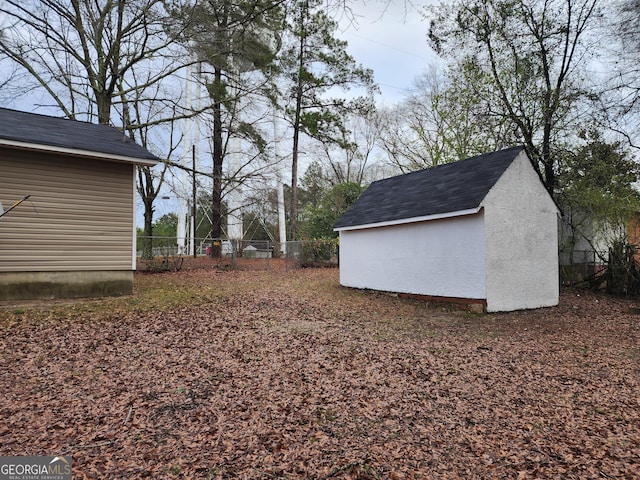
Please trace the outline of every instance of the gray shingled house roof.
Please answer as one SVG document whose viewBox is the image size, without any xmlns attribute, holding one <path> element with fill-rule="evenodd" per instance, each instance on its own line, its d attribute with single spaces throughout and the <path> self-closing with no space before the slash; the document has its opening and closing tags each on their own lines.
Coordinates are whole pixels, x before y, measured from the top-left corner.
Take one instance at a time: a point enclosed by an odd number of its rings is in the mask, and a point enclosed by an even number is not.
<svg viewBox="0 0 640 480">
<path fill-rule="evenodd" d="M 395 221 L 461 211 L 478 208 L 489 191 L 522 150 L 521 146 L 473 157 L 463 160 L 373 182 L 350 208 L 338 220 L 333 227 L 337 229 Z"/>
<path fill-rule="evenodd" d="M 133 160 L 140 160 L 145 164 L 151 161 L 158 161 L 158 158 L 142 147 L 138 145 L 119 130 L 110 126 L 72 120 L 0 108 L 0 145 L 8 145 L 25 148 L 40 146 L 55 150 L 74 151 L 78 153 L 89 152 L 103 154 L 108 157 L 126 157 Z"/>
</svg>

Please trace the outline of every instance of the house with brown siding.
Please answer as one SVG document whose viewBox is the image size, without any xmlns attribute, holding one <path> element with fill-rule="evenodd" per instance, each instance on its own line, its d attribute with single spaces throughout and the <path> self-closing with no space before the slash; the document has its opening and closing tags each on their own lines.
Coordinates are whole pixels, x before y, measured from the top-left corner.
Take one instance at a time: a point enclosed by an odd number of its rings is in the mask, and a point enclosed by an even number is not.
<svg viewBox="0 0 640 480">
<path fill-rule="evenodd" d="M 0 202 L 4 208 L 0 212 L 0 300 L 62 298 L 131 294 L 135 267 L 135 170 L 137 165 L 154 166 L 158 158 L 112 127 L 0 108 Z"/>
</svg>

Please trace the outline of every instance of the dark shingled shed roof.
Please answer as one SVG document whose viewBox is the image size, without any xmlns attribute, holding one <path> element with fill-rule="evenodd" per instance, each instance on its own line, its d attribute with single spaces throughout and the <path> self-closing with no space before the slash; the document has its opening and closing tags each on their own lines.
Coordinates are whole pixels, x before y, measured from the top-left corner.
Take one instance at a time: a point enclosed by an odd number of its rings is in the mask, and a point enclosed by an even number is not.
<svg viewBox="0 0 640 480">
<path fill-rule="evenodd" d="M 357 200 L 334 225 L 336 229 L 387 222 L 454 212 L 478 208 L 489 191 L 522 150 L 521 146 L 477 156 L 463 160 L 373 182 Z"/>
<path fill-rule="evenodd" d="M 4 140 L 64 149 L 78 150 L 125 157 L 147 161 L 158 161 L 158 158 L 142 147 L 138 145 L 117 129 L 110 126 L 72 120 L 0 108 L 0 142 Z"/>
</svg>

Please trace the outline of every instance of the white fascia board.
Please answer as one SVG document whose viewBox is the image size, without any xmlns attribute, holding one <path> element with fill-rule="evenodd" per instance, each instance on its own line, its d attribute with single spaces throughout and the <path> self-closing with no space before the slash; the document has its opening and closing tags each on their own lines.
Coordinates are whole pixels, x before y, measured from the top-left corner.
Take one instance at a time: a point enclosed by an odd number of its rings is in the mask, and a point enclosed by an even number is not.
<svg viewBox="0 0 640 480">
<path fill-rule="evenodd" d="M 146 166 L 152 166 L 157 165 L 159 161 L 148 159 L 144 159 L 114 154 L 61 147 L 39 144 L 14 141 L 3 139 L 0 142 L 0 146 L 10 147 L 20 149 L 62 154 L 76 156 L 86 157 L 123 163 L 128 163 Z"/>
<path fill-rule="evenodd" d="M 482 206 L 476 208 L 444 213 L 425 216 L 394 220 L 390 221 L 367 224 L 344 227 L 334 228 L 334 231 L 340 232 L 345 231 L 366 229 L 393 226 L 405 224 L 430 221 L 476 214 L 481 210 Z"/>
</svg>

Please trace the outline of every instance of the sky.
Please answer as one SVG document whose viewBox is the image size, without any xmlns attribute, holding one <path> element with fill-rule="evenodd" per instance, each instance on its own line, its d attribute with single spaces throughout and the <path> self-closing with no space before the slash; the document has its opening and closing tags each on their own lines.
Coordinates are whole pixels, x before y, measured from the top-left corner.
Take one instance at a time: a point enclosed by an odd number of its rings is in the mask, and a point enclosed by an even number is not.
<svg viewBox="0 0 640 480">
<path fill-rule="evenodd" d="M 374 71 L 375 80 L 381 91 L 378 101 L 383 104 L 390 104 L 401 100 L 404 93 L 412 87 L 414 80 L 432 64 L 437 62 L 437 56 L 427 44 L 428 23 L 421 16 L 422 5 L 437 3 L 433 1 L 412 2 L 415 7 L 406 13 L 404 0 L 370 2 L 363 2 L 354 3 L 354 11 L 359 17 L 357 28 L 342 22 L 341 30 L 337 36 L 348 42 L 347 51 L 362 65 Z"/>
<path fill-rule="evenodd" d="M 421 13 L 424 5 L 437 3 L 438 0 L 355 0 L 350 3 L 357 20 L 357 26 L 342 20 L 337 36 L 348 42 L 348 52 L 362 65 L 373 70 L 376 83 L 380 86 L 381 93 L 377 99 L 380 104 L 392 104 L 402 99 L 405 92 L 412 87 L 415 78 L 427 69 L 429 65 L 437 61 L 437 57 L 427 44 L 426 37 L 428 26 Z M 34 103 L 41 103 L 32 96 L 15 99 L 8 107 L 32 111 Z"/>
</svg>

